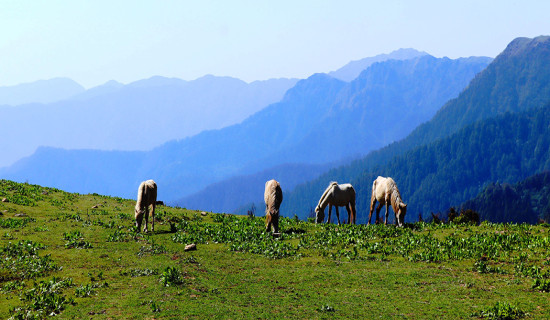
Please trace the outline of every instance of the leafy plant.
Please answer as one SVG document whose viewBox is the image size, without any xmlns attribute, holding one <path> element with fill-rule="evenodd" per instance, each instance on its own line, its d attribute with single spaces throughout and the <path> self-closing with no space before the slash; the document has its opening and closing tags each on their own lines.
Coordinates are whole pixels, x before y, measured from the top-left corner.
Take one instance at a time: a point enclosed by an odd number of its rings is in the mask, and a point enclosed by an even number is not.
<svg viewBox="0 0 550 320">
<path fill-rule="evenodd" d="M 64 310 L 67 305 L 71 305 L 75 303 L 73 298 L 68 298 L 63 295 L 62 294 L 63 289 L 73 286 L 72 279 L 61 279 L 54 277 L 48 281 L 43 281 L 34 284 L 33 288 L 25 291 L 21 299 L 25 302 L 24 306 L 11 310 L 12 316 L 10 319 L 40 319 L 50 315 L 55 315 Z"/>
<path fill-rule="evenodd" d="M 81 248 L 85 249 L 94 247 L 92 245 L 92 244 L 82 239 L 83 236 L 81 232 L 77 230 L 70 232 L 66 232 L 63 234 L 63 238 L 67 241 L 64 247 L 68 249 L 73 248 Z"/>
<path fill-rule="evenodd" d="M 153 301 L 151 301 L 151 308 L 152 312 L 157 313 L 157 312 L 161 312 L 160 306 L 157 302 Z"/>
<path fill-rule="evenodd" d="M 89 283 L 89 284 L 78 286 L 80 287 L 75 288 L 75 296 L 78 297 L 89 297 L 93 294 L 95 293 L 95 288 L 93 284 Z"/>
<path fill-rule="evenodd" d="M 35 220 L 36 219 L 30 217 L 26 217 L 22 219 L 10 218 L 6 218 L 0 219 L 0 227 L 3 228 L 13 228 L 11 229 L 24 227 L 30 222 L 34 222 Z"/>
<path fill-rule="evenodd" d="M 132 277 L 137 277 L 154 275 L 158 275 L 159 272 L 158 269 L 152 269 L 146 268 L 144 269 L 132 269 L 129 271 L 121 272 L 121 275 L 128 275 Z"/>
<path fill-rule="evenodd" d="M 532 288 L 543 292 L 550 292 L 550 279 L 544 279 L 536 278 L 533 283 Z"/>
<path fill-rule="evenodd" d="M 167 251 L 166 247 L 164 245 L 158 244 L 153 241 L 151 244 L 148 244 L 144 246 L 141 246 L 139 251 L 137 254 L 138 256 L 151 255 L 166 253 Z"/>
<path fill-rule="evenodd" d="M 161 274 L 160 280 L 164 286 L 168 287 L 169 286 L 178 286 L 184 284 L 184 280 L 183 275 L 181 271 L 175 267 L 166 267 L 165 271 Z"/>
<path fill-rule="evenodd" d="M 50 271 L 57 269 L 57 267 L 54 263 L 49 255 L 41 257 L 38 253 L 38 250 L 42 249 L 46 246 L 29 240 L 24 240 L 14 244 L 10 242 L 3 247 L 0 252 L 0 276 L 5 280 L 13 280 L 28 279 L 43 275 Z"/>
<path fill-rule="evenodd" d="M 499 320 L 510 320 L 522 318 L 527 314 L 517 307 L 510 304 L 506 302 L 497 302 L 495 305 L 486 309 L 481 311 L 474 315 L 483 318 Z"/>
<path fill-rule="evenodd" d="M 322 305 L 319 309 L 318 307 L 318 311 L 323 312 L 335 312 L 335 308 L 327 304 L 326 305 Z"/>
<path fill-rule="evenodd" d="M 12 281 L 9 281 L 3 284 L 1 288 L 0 287 L 0 291 L 6 293 L 6 292 L 22 290 L 25 286 L 25 282 L 20 280 L 16 280 Z"/>
</svg>

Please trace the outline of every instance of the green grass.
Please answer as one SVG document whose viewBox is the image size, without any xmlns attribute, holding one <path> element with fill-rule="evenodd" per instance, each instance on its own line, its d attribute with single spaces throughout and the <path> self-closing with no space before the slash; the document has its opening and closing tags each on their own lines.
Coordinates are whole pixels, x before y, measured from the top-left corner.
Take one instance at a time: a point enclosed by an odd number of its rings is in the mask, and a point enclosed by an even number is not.
<svg viewBox="0 0 550 320">
<path fill-rule="evenodd" d="M 533 226 L 483 223 L 479 226 L 453 225 L 409 224 L 404 229 L 391 226 L 349 226 L 321 225 L 285 218 L 280 223 L 282 234 L 278 239 L 264 233 L 264 219 L 210 213 L 203 217 L 199 212 L 178 208 L 158 207 L 154 233 L 138 234 L 133 226 L 134 201 L 97 195 L 70 194 L 60 190 L 0 180 L 0 197 L 10 201 L 0 203 L 0 306 L 0 315 L 16 318 L 57 314 L 56 318 L 82 318 L 107 319 L 115 318 L 156 319 L 188 318 L 192 319 L 287 318 L 449 319 L 480 318 L 545 318 L 550 312 L 550 234 L 548 225 Z M 190 243 L 197 243 L 197 251 L 184 252 L 184 246 Z"/>
</svg>

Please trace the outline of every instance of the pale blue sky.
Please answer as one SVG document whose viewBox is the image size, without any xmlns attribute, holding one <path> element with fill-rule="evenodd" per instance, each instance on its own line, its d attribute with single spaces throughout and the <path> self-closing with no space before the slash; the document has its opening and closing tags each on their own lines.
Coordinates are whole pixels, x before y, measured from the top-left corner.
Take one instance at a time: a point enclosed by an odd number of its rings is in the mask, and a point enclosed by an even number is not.
<svg viewBox="0 0 550 320">
<path fill-rule="evenodd" d="M 550 34 L 550 1 L 485 1 L 481 0 L 441 1 L 346 1 L 301 0 L 253 1 L 139 1 L 134 0 L 48 1 L 0 0 L 0 86 L 11 85 L 56 77 L 69 77 L 87 87 L 99 85 L 111 79 L 126 83 L 156 75 L 192 80 L 207 74 L 236 77 L 248 81 L 280 77 L 305 78 L 316 72 L 327 72 L 337 69 L 350 61 L 389 52 L 399 48 L 413 48 L 427 52 L 437 57 L 496 56 L 513 39 L 520 36 L 531 37 Z"/>
</svg>

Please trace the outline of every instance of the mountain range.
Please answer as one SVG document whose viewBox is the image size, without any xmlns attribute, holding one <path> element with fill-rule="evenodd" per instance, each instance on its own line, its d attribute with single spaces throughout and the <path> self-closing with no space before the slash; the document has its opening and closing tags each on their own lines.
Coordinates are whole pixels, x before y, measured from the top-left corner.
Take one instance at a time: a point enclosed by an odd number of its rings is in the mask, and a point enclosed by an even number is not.
<svg viewBox="0 0 550 320">
<path fill-rule="evenodd" d="M 65 98 L 60 101 L 48 103 L 34 103 L 12 106 L 0 106 L 0 125 L 4 130 L 17 139 L 7 139 L 0 141 L 0 148 L 5 151 L 5 156 L 0 159 L 0 166 L 6 166 L 23 157 L 30 155 L 40 146 L 54 147 L 68 149 L 125 150 L 149 150 L 165 142 L 194 135 L 204 130 L 220 128 L 237 123 L 266 106 L 281 99 L 286 91 L 296 83 L 298 79 L 274 79 L 249 83 L 234 78 L 207 76 L 191 81 L 157 76 L 125 85 L 112 81 L 100 86 L 86 90 L 75 91 L 66 90 Z M 58 84 L 59 80 L 41 81 L 41 88 L 55 87 L 58 92 L 62 92 L 64 87 Z M 32 91 L 36 86 L 21 86 L 30 97 L 38 95 L 41 91 Z"/>
<path fill-rule="evenodd" d="M 382 54 L 357 60 L 352 61 L 337 70 L 329 72 L 328 75 L 343 81 L 349 82 L 357 78 L 361 72 L 369 67 L 373 64 L 379 62 L 383 62 L 389 60 L 407 60 L 423 56 L 428 55 L 428 53 L 415 50 L 415 49 L 406 48 L 402 48 L 394 51 L 388 54 Z"/>
<path fill-rule="evenodd" d="M 484 70 L 478 74 L 458 97 L 447 102 L 430 121 L 417 127 L 410 135 L 349 164 L 332 170 L 314 180 L 299 186 L 285 196 L 285 215 L 297 213 L 302 219 L 306 217 L 330 181 L 351 182 L 355 187 L 358 195 L 357 208 L 359 221 L 367 222 L 372 182 L 378 175 L 392 176 L 399 186 L 403 198 L 408 204 L 407 221 L 414 221 L 420 214 L 427 218 L 431 212 L 445 211 L 451 206 L 457 206 L 478 194 L 488 184 L 496 182 L 514 183 L 539 172 L 550 169 L 550 144 L 548 128 L 550 108 L 550 37 L 543 36 L 532 39 L 520 38 L 513 40 L 500 55 Z"/>
<path fill-rule="evenodd" d="M 457 96 L 470 80 L 490 62 L 490 58 L 466 58 L 454 60 L 423 55 L 421 57 L 403 61 L 391 60 L 374 64 L 362 72 L 355 80 L 341 87 L 333 100 L 328 99 L 320 103 L 306 105 L 304 111 L 292 119 L 285 118 L 276 128 L 288 133 L 296 132 L 300 134 L 287 135 L 280 141 L 272 141 L 278 144 L 278 150 L 270 155 L 247 165 L 248 173 L 235 177 L 177 201 L 179 205 L 191 208 L 202 208 L 206 210 L 232 212 L 243 204 L 236 199 L 247 199 L 249 203 L 261 198 L 262 183 L 258 176 L 266 177 L 265 169 L 287 163 L 317 164 L 332 163 L 331 167 L 342 164 L 343 159 L 350 160 L 405 136 L 417 126 L 431 117 L 448 100 Z M 234 193 L 229 187 L 232 182 L 240 179 L 249 180 L 251 172 L 263 170 L 255 178 L 257 183 L 239 187 L 239 197 L 230 196 Z M 288 185 L 284 184 L 285 190 L 290 191 L 298 183 L 307 181 L 312 176 L 296 173 L 296 177 Z M 302 134 L 295 128 L 289 128 L 288 123 L 301 123 Z M 286 114 L 290 112 L 277 106 L 279 114 Z M 335 81 L 325 75 L 317 75 L 324 77 L 326 81 Z M 273 172 L 272 177 L 287 177 Z M 307 85 L 315 88 L 319 87 L 318 83 Z M 315 120 L 313 124 L 305 121 L 306 117 L 308 121 Z M 317 81 L 311 77 L 309 82 Z M 312 115 L 319 117 L 316 121 Z M 263 124 L 269 120 L 261 120 Z"/>
<path fill-rule="evenodd" d="M 139 182 L 149 178 L 155 179 L 159 186 L 159 196 L 165 200 L 172 201 L 199 191 L 209 185 L 237 175 L 249 175 L 287 164 L 322 166 L 358 156 L 401 138 L 421 123 L 428 120 L 444 102 L 457 96 L 474 76 L 491 62 L 491 58 L 475 57 L 454 60 L 423 55 L 409 60 L 389 60 L 372 64 L 351 82 L 345 82 L 324 74 L 316 74 L 299 82 L 285 93 L 283 99 L 264 108 L 240 123 L 217 130 L 204 131 L 194 136 L 168 142 L 149 151 L 136 152 L 84 150 L 64 150 L 56 148 L 39 148 L 36 153 L 1 171 L 0 176 L 15 180 L 47 185 L 83 193 L 95 192 L 132 198 Z M 222 199 L 224 193 L 213 193 L 208 199 Z M 312 176 L 296 172 L 304 181 Z M 162 83 L 171 82 L 166 79 L 154 79 Z M 251 190 L 243 190 L 248 194 L 256 194 Z M 148 122 L 144 121 L 141 126 L 147 128 Z M 129 130 L 129 125 L 119 130 Z"/>
<path fill-rule="evenodd" d="M 85 88 L 73 80 L 66 78 L 55 78 L 47 80 L 43 80 L 11 86 L 4 86 L 0 87 L 0 106 L 11 106 L 35 103 L 39 103 L 46 104 L 68 99 L 72 97 L 85 92 Z"/>
</svg>

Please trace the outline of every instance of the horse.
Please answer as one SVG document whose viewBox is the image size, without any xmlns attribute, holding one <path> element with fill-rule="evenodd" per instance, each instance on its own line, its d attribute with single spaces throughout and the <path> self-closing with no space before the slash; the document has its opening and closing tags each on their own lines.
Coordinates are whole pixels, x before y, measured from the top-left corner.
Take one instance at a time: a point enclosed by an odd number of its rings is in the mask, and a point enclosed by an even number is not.
<svg viewBox="0 0 550 320">
<path fill-rule="evenodd" d="M 139 187 L 135 209 L 135 224 L 139 233 L 141 226 L 143 217 L 145 214 L 145 224 L 143 232 L 147 232 L 147 226 L 149 214 L 149 206 L 152 206 L 151 217 L 152 215 L 152 231 L 154 231 L 154 215 L 156 203 L 157 193 L 157 187 L 156 183 L 152 180 L 148 180 L 142 182 Z"/>
<path fill-rule="evenodd" d="M 283 199 L 283 195 L 282 190 L 278 181 L 274 180 L 268 180 L 265 185 L 264 199 L 266 206 L 266 232 L 269 232 L 270 228 L 274 234 L 279 232 L 278 226 L 279 218 L 279 208 L 281 204 Z"/>
<path fill-rule="evenodd" d="M 348 224 L 356 224 L 356 209 L 355 205 L 356 199 L 356 192 L 351 184 L 342 184 L 340 185 L 336 182 L 331 182 L 322 195 L 315 210 L 316 216 L 316 223 L 321 223 L 324 219 L 324 210 L 328 204 L 329 208 L 327 223 L 331 221 L 331 210 L 333 205 L 335 207 L 338 224 L 340 224 L 338 206 L 345 206 L 348 213 Z"/>
<path fill-rule="evenodd" d="M 384 225 L 387 225 L 390 203 L 394 212 L 397 224 L 402 227 L 407 207 L 407 205 L 402 201 L 400 193 L 394 180 L 390 177 L 387 178 L 379 176 L 373 181 L 370 210 L 368 222 L 367 224 L 370 224 L 371 219 L 374 208 L 377 201 L 380 203 L 376 209 L 376 222 L 378 222 L 380 210 L 385 204 L 386 208 Z"/>
</svg>

